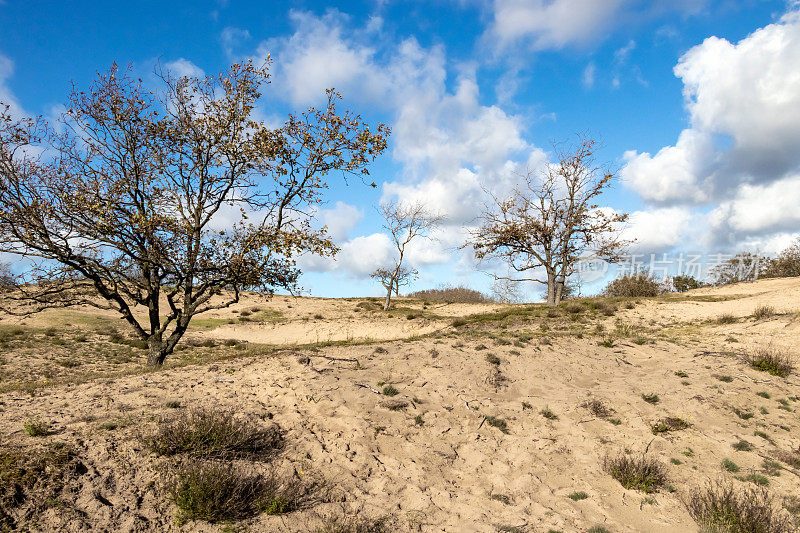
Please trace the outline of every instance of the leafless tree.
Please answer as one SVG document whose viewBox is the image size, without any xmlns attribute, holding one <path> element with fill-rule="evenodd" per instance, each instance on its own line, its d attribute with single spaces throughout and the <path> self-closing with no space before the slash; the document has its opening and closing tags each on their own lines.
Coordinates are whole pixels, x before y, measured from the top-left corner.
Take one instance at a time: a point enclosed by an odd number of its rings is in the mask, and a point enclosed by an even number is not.
<svg viewBox="0 0 800 533">
<path fill-rule="evenodd" d="M 117 311 L 148 346 L 148 365 L 161 366 L 197 314 L 237 303 L 241 290 L 256 289 L 270 293 L 276 288 L 293 288 L 299 274 L 293 258 L 304 252 L 330 256 L 337 250 L 324 231 L 313 231 L 307 212 L 319 201 L 329 173 L 366 176 L 368 163 L 385 150 L 389 129 L 380 123 L 374 131 L 356 115 L 335 111 L 340 96 L 330 89 L 325 108 L 310 108 L 298 116 L 290 115 L 281 128 L 271 129 L 254 118 L 253 111 L 269 78 L 268 63 L 261 68 L 250 62 L 235 64 L 218 76 L 177 78 L 159 70 L 163 90 L 155 93 L 115 65 L 84 92 L 73 88 L 68 108 L 57 129 L 40 119 L 14 120 L 7 106 L 0 105 L 0 251 L 29 257 L 37 263 L 4 306 L 11 312 L 26 313 L 57 306 L 86 305 Z"/>
<path fill-rule="evenodd" d="M 520 282 L 510 279 L 509 276 L 495 279 L 491 287 L 491 293 L 495 301 L 502 303 L 517 303 L 522 301 L 522 292 Z"/>
<path fill-rule="evenodd" d="M 392 294 L 398 294 L 399 286 L 410 283 L 417 275 L 416 270 L 404 268 L 403 264 L 407 245 L 417 237 L 429 238 L 431 230 L 445 218 L 443 216 L 431 213 L 422 203 L 403 204 L 391 202 L 380 205 L 379 210 L 384 219 L 384 227 L 390 234 L 397 253 L 394 263 L 390 268 L 377 268 L 372 277 L 380 280 L 387 292 L 384 304 L 384 310 L 389 310 Z"/>
<path fill-rule="evenodd" d="M 516 281 L 535 281 L 547 286 L 547 303 L 556 306 L 562 299 L 567 278 L 574 273 L 577 261 L 588 254 L 610 261 L 617 261 L 626 242 L 620 239 L 619 226 L 627 220 L 628 214 L 603 212 L 594 202 L 611 183 L 615 175 L 603 171 L 595 165 L 596 141 L 581 137 L 577 145 L 565 151 L 556 146 L 557 163 L 549 165 L 541 174 L 527 173 L 522 183 L 506 198 L 499 198 L 487 191 L 492 200 L 481 215 L 479 227 L 472 232 L 466 245 L 472 246 L 478 259 L 491 258 L 502 260 L 518 277 L 494 275 L 496 279 L 506 278 Z M 537 269 L 544 270 L 543 275 L 529 275 Z"/>
<path fill-rule="evenodd" d="M 371 274 L 372 278 L 378 280 L 387 292 L 399 296 L 401 287 L 409 286 L 414 281 L 418 278 L 419 272 L 413 268 L 402 267 L 398 270 L 380 268 Z"/>
</svg>

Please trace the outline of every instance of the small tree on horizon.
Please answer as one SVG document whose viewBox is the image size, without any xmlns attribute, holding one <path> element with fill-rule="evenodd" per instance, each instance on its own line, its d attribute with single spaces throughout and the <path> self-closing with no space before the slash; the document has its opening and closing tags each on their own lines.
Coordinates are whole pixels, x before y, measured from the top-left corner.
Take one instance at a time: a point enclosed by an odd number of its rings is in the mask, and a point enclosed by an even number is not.
<svg viewBox="0 0 800 533">
<path fill-rule="evenodd" d="M 273 130 L 253 117 L 262 86 L 269 82 L 268 64 L 260 68 L 249 62 L 233 65 L 219 76 L 174 78 L 167 72 L 158 72 L 163 91 L 156 95 L 115 65 L 84 91 L 73 88 L 68 108 L 56 129 L 39 119 L 15 119 L 7 106 L 0 104 L 0 251 L 24 256 L 36 262 L 24 280 L 4 295 L 6 312 L 30 313 L 53 307 L 84 305 L 116 311 L 148 346 L 147 365 L 159 366 L 174 349 L 195 315 L 237 303 L 241 290 L 258 289 L 271 294 L 275 288 L 294 288 L 299 273 L 293 258 L 302 253 L 330 256 L 337 250 L 324 231 L 313 230 L 307 213 L 320 201 L 329 174 L 367 176 L 367 165 L 385 150 L 389 129 L 380 123 L 374 131 L 356 114 L 336 112 L 339 95 L 330 89 L 324 109 L 309 108 L 299 116 L 290 115 L 283 125 Z"/>
<path fill-rule="evenodd" d="M 387 291 L 384 303 L 384 311 L 390 308 L 392 294 L 399 295 L 399 286 L 408 285 L 419 273 L 414 269 L 409 269 L 403 266 L 407 245 L 418 237 L 429 238 L 431 230 L 443 220 L 443 216 L 431 213 L 422 203 L 403 204 L 391 202 L 380 205 L 379 210 L 384 220 L 384 227 L 389 233 L 397 253 L 392 266 L 378 268 L 372 273 L 371 277 L 378 279 Z"/>
<path fill-rule="evenodd" d="M 623 248 L 628 243 L 620 239 L 618 227 L 629 218 L 626 213 L 606 213 L 595 204 L 598 197 L 611 185 L 614 175 L 595 166 L 596 141 L 581 137 L 577 145 L 568 150 L 554 149 L 558 160 L 539 175 L 529 172 L 525 175 L 522 183 L 508 197 L 500 198 L 487 191 L 492 201 L 481 214 L 479 227 L 472 231 L 467 245 L 472 246 L 478 259 L 499 259 L 519 275 L 515 277 L 494 275 L 495 279 L 509 279 L 513 281 L 533 281 L 547 286 L 546 300 L 549 305 L 557 305 L 564 295 L 564 287 L 568 279 L 575 271 L 577 262 L 588 254 L 612 262 L 617 261 Z M 543 269 L 542 275 L 529 276 L 525 273 Z"/>
</svg>

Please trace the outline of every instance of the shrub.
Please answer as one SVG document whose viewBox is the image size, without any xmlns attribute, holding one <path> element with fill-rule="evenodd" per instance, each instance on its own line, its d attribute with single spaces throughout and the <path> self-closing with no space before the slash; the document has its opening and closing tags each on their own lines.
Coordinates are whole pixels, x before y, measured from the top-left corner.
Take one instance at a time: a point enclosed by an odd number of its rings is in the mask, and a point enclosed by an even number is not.
<svg viewBox="0 0 800 533">
<path fill-rule="evenodd" d="M 769 260 L 762 272 L 762 276 L 771 278 L 780 277 L 791 277 L 800 276 L 800 237 L 794 243 L 780 253 L 777 258 Z"/>
<path fill-rule="evenodd" d="M 566 496 L 574 501 L 579 501 L 588 498 L 588 494 L 586 492 L 582 491 L 577 491 Z"/>
<path fill-rule="evenodd" d="M 498 429 L 505 434 L 509 434 L 507 422 L 503 419 L 492 416 L 485 416 L 485 420 L 489 425 Z"/>
<path fill-rule="evenodd" d="M 410 293 L 408 297 L 432 301 L 458 303 L 486 303 L 491 302 L 490 298 L 478 291 L 464 286 L 452 286 L 444 285 L 437 288 L 418 291 Z"/>
<path fill-rule="evenodd" d="M 540 411 L 540 414 L 545 418 L 549 420 L 558 420 L 558 416 L 548 407 L 546 407 Z"/>
<path fill-rule="evenodd" d="M 767 305 L 760 305 L 754 309 L 752 316 L 756 319 L 759 320 L 771 317 L 776 314 L 774 307 Z"/>
<path fill-rule="evenodd" d="M 620 277 L 610 282 L 603 291 L 604 295 L 610 297 L 651 297 L 659 295 L 667 291 L 663 283 L 653 278 L 651 274 L 647 272 L 630 274 Z"/>
<path fill-rule="evenodd" d="M 676 291 L 682 293 L 690 290 L 699 288 L 703 286 L 703 283 L 691 276 L 685 275 L 679 275 L 672 278 L 672 285 Z"/>
<path fill-rule="evenodd" d="M 651 404 L 655 404 L 659 403 L 660 399 L 658 395 L 654 393 L 646 394 L 643 393 L 641 396 L 644 401 Z"/>
<path fill-rule="evenodd" d="M 300 505 L 305 492 L 301 484 L 292 478 L 281 480 L 273 474 L 265 475 L 255 472 L 249 468 L 226 463 L 201 461 L 186 464 L 177 470 L 169 481 L 167 489 L 171 499 L 178 509 L 178 518 L 181 523 L 187 520 L 204 520 L 212 523 L 221 521 L 242 519 L 254 516 L 260 513 L 281 514 L 297 509 Z"/>
<path fill-rule="evenodd" d="M 191 410 L 167 420 L 162 420 L 156 431 L 143 439 L 148 448 L 159 455 L 173 455 L 185 453 L 206 457 L 223 458 L 257 456 L 268 454 L 279 448 L 282 443 L 282 435 L 278 426 L 263 428 L 251 420 L 237 420 L 231 412 L 219 410 Z"/>
<path fill-rule="evenodd" d="M 667 480 L 666 469 L 664 465 L 658 461 L 645 455 L 634 457 L 625 454 L 621 454 L 615 457 L 605 457 L 604 462 L 604 470 L 621 483 L 623 487 L 649 493 L 653 493 L 666 484 Z"/>
<path fill-rule="evenodd" d="M 765 489 L 737 489 L 730 484 L 719 482 L 710 482 L 703 488 L 693 492 L 686 503 L 687 509 L 694 520 L 705 530 L 722 533 L 788 533 L 794 530 L 788 518 L 775 508 L 772 498 Z"/>
<path fill-rule="evenodd" d="M 745 440 L 741 439 L 732 445 L 732 446 L 735 450 L 740 451 L 751 451 L 753 448 L 752 444 Z"/>
<path fill-rule="evenodd" d="M 755 369 L 766 372 L 779 377 L 786 377 L 793 371 L 794 367 L 792 359 L 789 355 L 771 346 L 757 348 L 751 351 L 744 356 L 744 360 Z"/>
<path fill-rule="evenodd" d="M 743 252 L 736 255 L 732 258 L 714 267 L 711 271 L 711 275 L 714 285 L 720 286 L 740 282 L 753 281 L 757 279 L 762 269 L 767 264 L 768 259 L 749 252 Z"/>
<path fill-rule="evenodd" d="M 604 419 L 608 418 L 615 412 L 613 408 L 608 407 L 604 402 L 598 399 L 589 399 L 582 404 L 582 406 L 590 411 L 593 415 L 598 417 Z"/>
<path fill-rule="evenodd" d="M 690 424 L 679 417 L 667 417 L 661 419 L 651 426 L 653 434 L 682 430 L 690 427 Z"/>
<path fill-rule="evenodd" d="M 391 397 L 397 395 L 399 392 L 396 388 L 391 385 L 387 385 L 383 387 L 382 391 L 383 395 Z"/>
<path fill-rule="evenodd" d="M 716 318 L 715 321 L 718 324 L 729 324 L 736 323 L 738 319 L 735 315 L 729 313 L 725 313 Z"/>
<path fill-rule="evenodd" d="M 45 436 L 49 434 L 49 425 L 41 420 L 31 418 L 26 421 L 23 426 L 25 431 L 29 436 L 34 437 L 38 437 Z"/>
</svg>

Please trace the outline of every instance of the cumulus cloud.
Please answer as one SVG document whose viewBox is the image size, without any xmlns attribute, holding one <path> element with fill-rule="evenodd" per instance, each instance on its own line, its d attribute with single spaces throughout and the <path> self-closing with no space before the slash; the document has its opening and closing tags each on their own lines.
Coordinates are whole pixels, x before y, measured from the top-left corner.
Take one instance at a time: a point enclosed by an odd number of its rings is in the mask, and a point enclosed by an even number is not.
<svg viewBox="0 0 800 533">
<path fill-rule="evenodd" d="M 627 164 L 622 173 L 625 182 L 647 200 L 658 202 L 703 202 L 730 197 L 744 184 L 769 183 L 795 171 L 800 162 L 800 81 L 800 13 L 790 12 L 776 22 L 758 30 L 735 44 L 713 36 L 683 55 L 674 71 L 684 84 L 684 95 L 691 126 L 682 132 L 676 144 L 663 148 L 655 155 L 630 151 L 624 156 Z"/>
<path fill-rule="evenodd" d="M 709 214 L 709 221 L 714 233 L 721 238 L 734 241 L 748 236 L 769 234 L 788 231 L 800 227 L 800 174 L 795 174 L 768 184 L 744 185 L 737 189 L 735 198 L 723 202 Z"/>
<path fill-rule="evenodd" d="M 603 1 L 589 0 L 495 0 L 493 8 L 493 21 L 489 32 L 497 41 L 500 47 L 504 47 L 521 40 L 528 41 L 534 49 L 561 48 L 568 45 L 586 43 L 611 27 L 617 13 L 629 0 L 607 0 Z"/>
<path fill-rule="evenodd" d="M 320 217 L 325 226 L 327 226 L 328 233 L 335 242 L 342 242 L 348 239 L 350 233 L 364 216 L 363 211 L 354 206 L 345 203 L 341 201 L 337 201 L 334 208 L 330 209 L 324 209 L 320 211 Z"/>
<path fill-rule="evenodd" d="M 271 53 L 275 61 L 273 83 L 291 104 L 317 104 L 326 87 L 335 86 L 353 99 L 376 106 L 393 116 L 392 155 L 402 168 L 401 174 L 383 185 L 383 201 L 420 202 L 447 219 L 436 239 L 414 241 L 407 254 L 409 265 L 416 266 L 450 262 L 465 237 L 462 225 L 474 219 L 484 200 L 484 189 L 489 188 L 498 193 L 511 188 L 528 168 L 541 168 L 546 158 L 545 153 L 524 141 L 522 120 L 499 107 L 482 103 L 474 66 L 460 65 L 455 79 L 449 84 L 445 52 L 441 46 L 424 47 L 414 38 L 403 39 L 395 46 L 379 50 L 370 45 L 375 40 L 367 37 L 375 31 L 376 21 L 370 21 L 365 29 L 351 28 L 347 17 L 333 10 L 320 17 L 294 10 L 291 16 L 297 28 L 290 37 L 269 40 L 259 45 L 258 54 Z M 383 240 L 372 235 L 346 241 L 336 261 L 329 264 L 314 264 L 313 269 L 347 270 L 363 275 L 388 259 Z M 370 250 L 356 258 L 349 255 L 356 249 Z M 365 263 L 371 264 L 371 269 L 363 269 Z"/>
<path fill-rule="evenodd" d="M 201 77 L 205 76 L 205 72 L 198 66 L 189 60 L 182 58 L 176 59 L 165 64 L 166 69 L 172 74 L 179 77 Z"/>
<path fill-rule="evenodd" d="M 659 253 L 668 251 L 683 241 L 686 235 L 692 215 L 691 210 L 685 207 L 670 207 L 664 208 L 636 211 L 630 214 L 628 225 L 621 234 L 624 239 L 636 241 L 630 246 L 632 253 Z"/>
</svg>

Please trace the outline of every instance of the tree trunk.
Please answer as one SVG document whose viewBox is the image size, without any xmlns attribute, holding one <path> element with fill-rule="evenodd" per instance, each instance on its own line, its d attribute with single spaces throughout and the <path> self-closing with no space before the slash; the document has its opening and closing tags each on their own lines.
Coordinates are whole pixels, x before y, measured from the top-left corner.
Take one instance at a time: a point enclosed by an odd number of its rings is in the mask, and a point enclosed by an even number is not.
<svg viewBox="0 0 800 533">
<path fill-rule="evenodd" d="M 385 300 L 383 308 L 385 312 L 389 309 L 391 298 L 393 284 L 390 284 Z"/>
<path fill-rule="evenodd" d="M 557 305 L 560 303 L 563 297 L 563 291 L 565 284 L 565 280 L 563 275 L 557 277 L 555 289 L 555 295 L 554 304 Z"/>
<path fill-rule="evenodd" d="M 147 339 L 148 347 L 147 365 L 150 367 L 160 367 L 168 354 L 165 348 L 165 344 L 160 334 L 153 334 Z"/>
<path fill-rule="evenodd" d="M 552 272 L 547 272 L 547 304 L 554 307 L 557 303 L 556 298 L 556 275 Z"/>
</svg>

